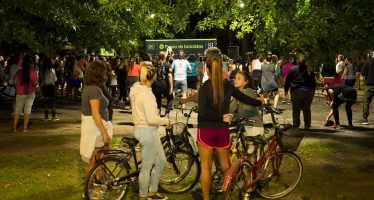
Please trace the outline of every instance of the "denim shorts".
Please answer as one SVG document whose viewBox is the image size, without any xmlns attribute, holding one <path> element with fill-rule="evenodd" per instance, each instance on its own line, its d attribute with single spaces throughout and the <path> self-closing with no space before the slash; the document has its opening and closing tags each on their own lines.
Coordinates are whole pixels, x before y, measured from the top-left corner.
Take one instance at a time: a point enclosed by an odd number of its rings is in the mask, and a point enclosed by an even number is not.
<svg viewBox="0 0 374 200">
<path fill-rule="evenodd" d="M 187 92 L 187 88 L 188 84 L 187 85 L 187 80 L 174 80 L 174 91 L 178 91 L 176 90 L 180 89 L 182 90 L 182 94 L 183 93 Z"/>
</svg>

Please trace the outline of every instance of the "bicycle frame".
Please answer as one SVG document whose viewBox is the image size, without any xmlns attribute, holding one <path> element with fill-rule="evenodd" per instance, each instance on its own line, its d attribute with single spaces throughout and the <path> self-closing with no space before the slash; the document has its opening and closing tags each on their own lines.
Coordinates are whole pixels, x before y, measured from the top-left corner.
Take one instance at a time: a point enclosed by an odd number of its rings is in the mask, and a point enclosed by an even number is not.
<svg viewBox="0 0 374 200">
<path fill-rule="evenodd" d="M 264 177 L 265 172 L 260 172 L 261 174 L 262 175 L 258 176 L 258 172 L 267 168 L 268 163 L 269 165 L 270 157 L 274 155 L 276 156 L 274 157 L 278 160 L 277 158 L 279 157 L 278 138 L 277 136 L 274 136 L 270 141 L 268 145 L 267 144 L 268 148 L 265 153 L 259 160 L 255 159 L 253 165 L 251 172 L 252 176 L 250 181 L 246 181 L 245 188 L 244 186 L 245 190 L 246 190 L 254 186 L 260 179 Z M 276 175 L 279 175 L 279 170 L 278 172 L 279 167 L 279 163 L 277 162 L 275 167 L 274 165 L 274 167 Z M 277 135 L 277 130 L 276 133 Z"/>
<path fill-rule="evenodd" d="M 131 148 L 130 147 L 131 152 L 127 152 L 122 150 L 115 150 L 117 149 L 112 150 L 106 149 L 108 150 L 104 150 L 98 151 L 103 153 L 100 159 L 97 159 L 96 162 L 102 162 L 105 157 L 108 156 L 115 156 L 120 158 L 125 166 L 130 169 L 133 168 L 129 165 L 128 161 L 132 158 L 131 157 L 134 159 L 135 171 L 123 177 L 121 177 L 112 182 L 111 185 L 114 186 L 125 184 L 128 184 L 132 182 L 134 177 L 137 178 L 140 172 L 140 168 L 139 166 L 140 162 L 137 160 L 135 146 L 129 145 Z M 104 162 L 103 163 L 103 167 L 104 165 L 106 169 L 114 178 L 114 176 L 109 169 L 105 166 Z"/>
</svg>

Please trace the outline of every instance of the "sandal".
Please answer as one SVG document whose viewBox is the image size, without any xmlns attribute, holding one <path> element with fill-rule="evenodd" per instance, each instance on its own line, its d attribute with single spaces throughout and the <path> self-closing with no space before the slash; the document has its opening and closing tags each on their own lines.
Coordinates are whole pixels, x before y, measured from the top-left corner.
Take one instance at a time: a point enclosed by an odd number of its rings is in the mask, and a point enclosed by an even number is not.
<svg viewBox="0 0 374 200">
<path fill-rule="evenodd" d="M 24 128 L 23 131 L 24 132 L 29 132 L 29 129 L 28 128 Z"/>
<path fill-rule="evenodd" d="M 12 133 L 16 133 L 17 132 L 16 128 L 12 128 L 11 131 Z"/>
</svg>

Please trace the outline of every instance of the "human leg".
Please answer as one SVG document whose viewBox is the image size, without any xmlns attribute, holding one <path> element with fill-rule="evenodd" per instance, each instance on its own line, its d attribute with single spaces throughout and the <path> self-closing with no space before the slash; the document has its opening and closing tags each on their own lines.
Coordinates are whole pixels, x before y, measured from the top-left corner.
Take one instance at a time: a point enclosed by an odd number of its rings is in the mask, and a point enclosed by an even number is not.
<svg viewBox="0 0 374 200">
<path fill-rule="evenodd" d="M 213 149 L 207 148 L 205 147 L 200 144 L 198 144 L 198 149 L 201 161 L 201 176 L 200 178 L 202 191 L 204 200 L 210 200 L 210 194 L 211 178 L 212 158 L 213 153 Z"/>
<path fill-rule="evenodd" d="M 16 128 L 20 117 L 20 113 L 21 113 L 24 106 L 25 100 L 24 96 L 22 95 L 23 96 L 19 95 L 16 95 L 16 97 L 14 101 L 14 108 L 13 112 L 14 110 L 13 122 L 12 131 L 15 132 L 16 132 Z"/>
<path fill-rule="evenodd" d="M 347 117 L 348 121 L 348 123 L 349 127 L 353 127 L 352 118 L 353 114 L 352 116 L 352 110 L 351 108 L 354 103 L 353 101 L 347 101 L 345 107 Z"/>
<path fill-rule="evenodd" d="M 166 158 L 164 150 L 162 145 L 160 139 L 157 134 L 153 134 L 153 139 L 156 144 L 155 149 L 156 147 L 155 151 L 157 151 L 157 153 L 154 166 L 151 172 L 150 183 L 149 192 L 149 196 L 151 196 L 157 193 L 161 174 L 166 163 Z"/>
<path fill-rule="evenodd" d="M 365 93 L 364 100 L 363 115 L 363 119 L 367 119 L 369 115 L 369 110 L 372 99 L 372 98 L 374 95 L 374 86 L 371 86 L 365 85 Z"/>
<path fill-rule="evenodd" d="M 89 175 L 90 170 L 91 170 L 94 165 L 96 161 L 96 158 L 99 158 L 101 154 L 100 155 L 99 151 L 103 150 L 103 147 L 95 147 L 94 151 L 93 152 L 92 156 L 89 163 L 88 164 L 85 168 L 84 171 L 85 169 L 85 174 L 87 178 Z"/>
<path fill-rule="evenodd" d="M 263 96 L 265 104 L 268 104 L 268 92 L 266 91 L 267 92 L 263 91 Z"/>
<path fill-rule="evenodd" d="M 274 105 L 273 103 L 275 109 L 276 108 L 277 108 L 278 103 L 280 95 L 278 90 L 276 91 L 274 91 Z"/>
<path fill-rule="evenodd" d="M 297 91 L 292 91 L 291 93 L 292 97 L 291 100 L 292 104 L 292 108 L 293 126 L 295 128 L 299 128 L 300 124 L 300 119 L 301 103 L 300 104 L 301 93 L 300 93 Z"/>
<path fill-rule="evenodd" d="M 142 161 L 142 165 L 139 176 L 139 197 L 142 198 L 146 198 L 148 195 L 151 178 L 150 174 L 153 166 L 155 163 L 158 151 L 156 149 L 157 147 L 155 142 L 154 139 L 157 135 L 155 132 L 158 130 L 155 128 L 149 128 L 135 127 L 134 131 L 134 135 L 136 139 L 140 142 L 141 146 Z"/>
<path fill-rule="evenodd" d="M 304 120 L 304 126 L 307 128 L 311 127 L 311 105 L 313 100 L 314 94 L 314 92 L 313 91 L 309 91 L 305 93 L 304 92 L 303 100 L 301 102 L 301 107 L 303 112 Z"/>
<path fill-rule="evenodd" d="M 25 100 L 24 109 L 24 125 L 23 127 L 24 131 L 27 131 L 28 127 L 29 119 L 31 112 L 33 103 L 35 98 L 35 94 L 31 94 L 31 95 L 26 96 Z"/>
<path fill-rule="evenodd" d="M 340 101 L 335 100 L 332 105 L 333 114 L 335 122 L 336 125 L 339 126 L 340 126 L 339 113 L 338 107 L 343 103 Z"/>
<path fill-rule="evenodd" d="M 229 152 L 227 148 L 216 148 L 216 153 L 217 151 L 218 158 L 222 172 L 224 172 L 229 169 L 230 165 L 229 158 Z"/>
</svg>

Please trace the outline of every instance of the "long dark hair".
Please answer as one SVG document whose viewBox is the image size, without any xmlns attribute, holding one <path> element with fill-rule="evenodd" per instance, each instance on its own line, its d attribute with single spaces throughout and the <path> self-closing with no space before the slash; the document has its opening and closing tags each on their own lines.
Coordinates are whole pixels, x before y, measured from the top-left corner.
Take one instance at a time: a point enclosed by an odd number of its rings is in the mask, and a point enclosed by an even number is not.
<svg viewBox="0 0 374 200">
<path fill-rule="evenodd" d="M 31 55 L 30 54 L 26 54 L 23 58 L 22 67 L 22 79 L 21 83 L 27 85 L 31 84 L 30 83 L 30 70 L 33 64 L 33 60 Z"/>
<path fill-rule="evenodd" d="M 205 51 L 206 61 L 206 65 L 209 71 L 210 75 L 210 79 L 212 84 L 213 104 L 213 108 L 215 111 L 220 113 L 224 98 L 224 80 L 222 74 L 222 56 L 221 52 L 218 48 L 212 47 L 214 48 L 210 48 Z"/>
<path fill-rule="evenodd" d="M 49 70 L 53 68 L 53 62 L 51 58 L 48 57 L 43 60 L 43 66 L 42 68 L 43 70 L 44 75 L 46 71 Z"/>
</svg>

